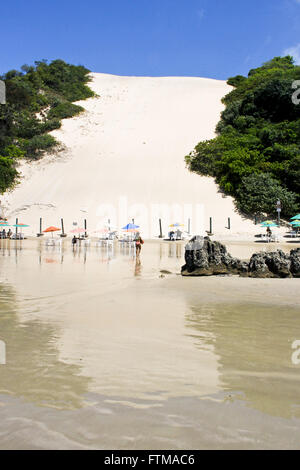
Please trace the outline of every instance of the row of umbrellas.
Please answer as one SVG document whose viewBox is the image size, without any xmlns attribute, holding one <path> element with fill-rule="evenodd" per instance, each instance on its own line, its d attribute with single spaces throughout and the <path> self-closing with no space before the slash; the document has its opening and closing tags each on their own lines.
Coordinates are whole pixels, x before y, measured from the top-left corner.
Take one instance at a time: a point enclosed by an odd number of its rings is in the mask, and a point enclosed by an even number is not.
<svg viewBox="0 0 300 470">
<path fill-rule="evenodd" d="M 289 219 L 292 221 L 290 222 L 293 227 L 300 227 L 300 213 Z M 266 220 L 268 221 L 264 221 L 261 225 L 263 227 L 278 227 L 278 226 L 275 222 L 271 220 Z"/>
<path fill-rule="evenodd" d="M 22 228 L 29 227 L 29 225 L 21 223 L 19 224 L 9 225 L 8 222 L 4 221 L 0 221 L 0 227 L 4 227 L 2 228 L 9 227 Z M 121 229 L 130 232 L 134 232 L 138 231 L 139 227 L 140 226 L 130 223 Z M 44 230 L 42 231 L 45 233 L 53 233 L 62 229 L 54 226 L 50 226 Z M 86 231 L 86 229 L 84 228 L 78 227 L 70 231 L 72 233 L 76 234 L 76 233 L 80 234 Z M 95 233 L 106 231 L 110 231 L 111 227 L 106 226 L 104 229 L 96 230 Z"/>
<path fill-rule="evenodd" d="M 293 227 L 294 228 L 299 228 L 300 226 L 300 214 L 298 214 L 296 215 L 289 220 L 291 220 L 291 224 Z"/>
<path fill-rule="evenodd" d="M 29 225 L 21 223 L 19 225 L 19 223 L 11 225 L 7 224 L 9 223 L 5 221 L 0 221 L 0 227 L 4 227 L 2 228 L 9 227 L 19 228 L 21 229 L 27 227 L 29 227 Z"/>
<path fill-rule="evenodd" d="M 21 223 L 18 223 L 13 225 L 9 225 L 8 222 L 4 221 L 0 221 L 0 227 L 11 227 L 18 228 L 23 229 L 21 228 L 29 227 L 29 225 Z M 122 227 L 122 230 L 124 230 L 128 232 L 137 232 L 140 227 L 139 226 L 132 223 L 128 223 L 126 226 Z M 53 233 L 62 230 L 59 228 L 54 226 L 50 226 L 44 230 L 42 231 L 45 233 L 51 233 L 53 238 Z M 94 231 L 94 233 L 101 233 L 106 232 L 113 231 L 112 227 L 107 225 L 107 226 L 101 229 Z M 69 232 L 77 234 L 85 233 L 86 229 L 81 227 L 77 227 Z M 170 227 L 175 228 L 183 227 L 184 225 L 179 223 L 175 223 L 170 225 Z M 300 219 L 300 214 L 299 217 Z"/>
</svg>

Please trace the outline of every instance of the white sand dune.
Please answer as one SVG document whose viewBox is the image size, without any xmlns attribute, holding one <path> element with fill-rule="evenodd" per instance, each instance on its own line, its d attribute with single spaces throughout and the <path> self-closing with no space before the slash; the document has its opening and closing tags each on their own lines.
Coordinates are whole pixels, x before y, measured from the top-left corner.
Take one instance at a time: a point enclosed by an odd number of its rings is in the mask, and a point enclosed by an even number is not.
<svg viewBox="0 0 300 470">
<path fill-rule="evenodd" d="M 87 110 L 77 117 L 63 121 L 62 129 L 51 132 L 67 149 L 55 155 L 49 155 L 34 163 L 21 165 L 22 179 L 17 188 L 1 200 L 11 223 L 18 216 L 19 222 L 31 224 L 27 235 L 39 232 L 39 218 L 43 216 L 43 226 L 60 225 L 60 217 L 64 218 L 66 232 L 71 230 L 75 221 L 82 226 L 84 217 L 88 222 L 88 227 L 91 232 L 110 218 L 112 224 L 121 227 L 133 218 L 143 228 L 144 237 L 159 235 L 158 218 L 162 217 L 163 233 L 167 234 L 169 223 L 176 222 L 186 223 L 190 217 L 192 232 L 196 233 L 209 229 L 209 217 L 213 217 L 213 229 L 215 233 L 226 234 L 227 218 L 231 218 L 232 233 L 254 231 L 252 222 L 242 219 L 235 211 L 232 198 L 222 196 L 212 178 L 198 176 L 189 172 L 185 167 L 184 156 L 189 153 L 200 140 L 212 138 L 223 107 L 220 99 L 231 89 L 225 82 L 210 79 L 179 77 L 150 78 L 146 77 L 123 77 L 104 74 L 92 74 L 91 86 L 99 96 L 79 103 Z"/>
</svg>

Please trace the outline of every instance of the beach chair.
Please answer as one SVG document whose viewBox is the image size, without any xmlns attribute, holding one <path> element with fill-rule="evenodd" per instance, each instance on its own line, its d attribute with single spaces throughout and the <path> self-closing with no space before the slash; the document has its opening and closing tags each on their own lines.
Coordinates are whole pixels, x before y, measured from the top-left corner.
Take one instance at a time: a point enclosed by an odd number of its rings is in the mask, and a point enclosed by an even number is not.
<svg viewBox="0 0 300 470">
<path fill-rule="evenodd" d="M 267 234 L 261 234 L 260 237 L 262 241 L 268 241 L 267 238 L 268 238 Z"/>
</svg>

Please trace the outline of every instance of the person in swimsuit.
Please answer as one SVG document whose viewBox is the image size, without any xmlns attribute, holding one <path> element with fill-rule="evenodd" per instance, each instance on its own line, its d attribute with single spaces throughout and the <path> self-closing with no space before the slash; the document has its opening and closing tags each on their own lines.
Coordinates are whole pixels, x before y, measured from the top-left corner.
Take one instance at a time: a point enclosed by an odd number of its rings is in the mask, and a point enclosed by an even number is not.
<svg viewBox="0 0 300 470">
<path fill-rule="evenodd" d="M 138 256 L 140 254 L 142 245 L 144 242 L 139 234 L 138 234 L 135 240 L 136 248 L 136 252 Z"/>
</svg>

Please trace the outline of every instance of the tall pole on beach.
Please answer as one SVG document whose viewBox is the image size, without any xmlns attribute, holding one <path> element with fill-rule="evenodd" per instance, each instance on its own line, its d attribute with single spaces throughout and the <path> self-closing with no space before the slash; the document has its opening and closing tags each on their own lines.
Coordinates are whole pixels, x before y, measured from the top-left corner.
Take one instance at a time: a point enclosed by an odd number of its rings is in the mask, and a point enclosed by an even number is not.
<svg viewBox="0 0 300 470">
<path fill-rule="evenodd" d="M 61 219 L 61 223 L 62 235 L 64 235 L 64 222 L 62 217 Z"/>
<path fill-rule="evenodd" d="M 85 237 L 87 237 L 87 221 L 88 220 L 84 219 L 84 225 L 85 233 Z"/>
<path fill-rule="evenodd" d="M 277 213 L 278 222 L 278 226 L 280 226 L 280 221 L 281 207 L 282 209 L 281 205 L 281 201 L 279 200 L 278 200 L 276 205 Z"/>
<path fill-rule="evenodd" d="M 16 231 L 15 232 L 17 236 L 18 230 L 18 226 L 17 228 L 18 222 L 18 218 L 16 218 Z"/>
<path fill-rule="evenodd" d="M 42 234 L 42 218 L 40 218 L 40 234 Z"/>
<path fill-rule="evenodd" d="M 159 219 L 159 227 L 160 233 L 159 238 L 162 238 L 162 228 L 161 219 Z"/>
<path fill-rule="evenodd" d="M 212 231 L 212 217 L 210 217 L 210 234 L 214 233 Z"/>
</svg>

